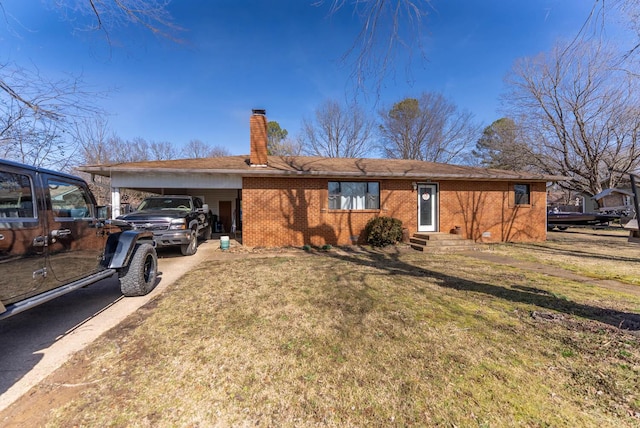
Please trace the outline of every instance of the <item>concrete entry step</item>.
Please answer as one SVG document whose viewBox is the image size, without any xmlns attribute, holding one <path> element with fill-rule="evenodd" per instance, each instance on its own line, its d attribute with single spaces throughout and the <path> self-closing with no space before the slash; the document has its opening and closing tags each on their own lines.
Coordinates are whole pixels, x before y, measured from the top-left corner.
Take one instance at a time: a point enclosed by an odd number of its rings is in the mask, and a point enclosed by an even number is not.
<svg viewBox="0 0 640 428">
<path fill-rule="evenodd" d="M 461 235 L 455 234 L 436 232 L 431 232 L 429 233 L 416 233 L 411 237 L 409 241 L 411 248 L 420 251 L 454 250 L 467 250 L 475 248 L 475 242 L 464 238 Z"/>
</svg>

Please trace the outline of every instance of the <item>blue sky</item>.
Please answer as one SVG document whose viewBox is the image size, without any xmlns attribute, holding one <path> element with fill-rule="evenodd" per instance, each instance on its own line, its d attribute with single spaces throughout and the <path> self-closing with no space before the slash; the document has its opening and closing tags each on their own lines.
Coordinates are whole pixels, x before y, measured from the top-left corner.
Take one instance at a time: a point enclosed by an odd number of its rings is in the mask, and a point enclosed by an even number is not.
<svg viewBox="0 0 640 428">
<path fill-rule="evenodd" d="M 109 114 L 110 130 L 123 139 L 143 138 L 149 141 L 168 141 L 179 147 L 196 138 L 214 146 L 226 147 L 233 155 L 249 153 L 249 116 L 253 108 L 266 108 L 268 119 L 278 121 L 293 137 L 297 134 L 303 117 L 312 117 L 316 108 L 326 99 L 344 100 L 353 90 L 349 66 L 340 59 L 352 44 L 359 29 L 359 20 L 347 6 L 337 14 L 328 16 L 328 3 L 314 7 L 315 0 L 174 0 L 168 8 L 176 23 L 186 30 L 180 34 L 186 42 L 179 44 L 153 36 L 142 28 L 130 26 L 111 29 L 111 45 L 105 42 L 102 33 L 79 31 L 82 21 L 72 22 L 41 0 L 2 0 L 6 16 L 0 28 L 0 64 L 14 62 L 27 67 L 36 67 L 44 76 L 79 75 L 95 91 L 109 91 L 108 98 L 96 100 Z M 378 96 L 373 92 L 359 98 L 363 106 L 374 113 L 380 108 L 425 91 L 441 92 L 460 108 L 471 111 L 479 123 L 486 125 L 501 117 L 499 95 L 504 91 L 503 78 L 517 58 L 549 50 L 556 40 L 572 38 L 584 22 L 593 4 L 588 0 L 487 0 L 483 1 L 433 0 L 433 8 L 421 27 L 425 61 L 416 50 L 410 62 L 403 51 L 398 53 L 393 73 L 384 81 Z"/>
</svg>

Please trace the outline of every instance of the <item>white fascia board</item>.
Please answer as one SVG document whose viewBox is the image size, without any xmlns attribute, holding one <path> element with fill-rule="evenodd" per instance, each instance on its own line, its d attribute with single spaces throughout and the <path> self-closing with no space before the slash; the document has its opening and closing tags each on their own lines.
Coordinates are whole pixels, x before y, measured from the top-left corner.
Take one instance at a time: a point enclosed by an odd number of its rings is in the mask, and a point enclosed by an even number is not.
<svg viewBox="0 0 640 428">
<path fill-rule="evenodd" d="M 143 174 L 131 172 L 114 172 L 111 177 L 111 187 L 138 188 L 185 188 L 198 189 L 196 188 L 209 189 L 213 188 L 222 189 L 238 189 L 242 188 L 242 177 L 237 175 L 225 174 L 210 174 L 194 173 L 187 171 L 178 174 L 174 172 L 169 172 L 156 171 L 152 172 L 147 172 Z"/>
</svg>

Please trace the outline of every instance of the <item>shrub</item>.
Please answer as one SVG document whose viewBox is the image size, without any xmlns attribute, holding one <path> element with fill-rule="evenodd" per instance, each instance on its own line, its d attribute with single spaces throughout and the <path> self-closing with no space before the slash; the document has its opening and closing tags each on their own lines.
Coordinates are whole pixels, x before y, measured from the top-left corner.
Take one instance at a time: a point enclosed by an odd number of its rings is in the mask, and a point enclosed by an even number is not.
<svg viewBox="0 0 640 428">
<path fill-rule="evenodd" d="M 398 219 L 389 217 L 376 217 L 368 221 L 365 230 L 367 238 L 367 243 L 375 247 L 382 247 L 400 242 L 402 239 L 402 221 Z"/>
</svg>

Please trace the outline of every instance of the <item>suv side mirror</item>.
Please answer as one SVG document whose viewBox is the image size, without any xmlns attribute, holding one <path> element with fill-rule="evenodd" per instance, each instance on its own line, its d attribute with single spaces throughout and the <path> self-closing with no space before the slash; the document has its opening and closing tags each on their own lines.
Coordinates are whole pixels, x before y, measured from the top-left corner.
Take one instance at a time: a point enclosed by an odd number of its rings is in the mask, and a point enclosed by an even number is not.
<svg viewBox="0 0 640 428">
<path fill-rule="evenodd" d="M 98 206 L 97 209 L 97 217 L 100 219 L 106 219 L 110 218 L 110 211 L 109 206 Z"/>
<path fill-rule="evenodd" d="M 209 205 L 207 204 L 203 204 L 202 210 L 206 215 L 209 211 Z"/>
</svg>

